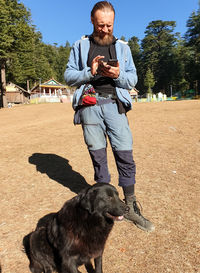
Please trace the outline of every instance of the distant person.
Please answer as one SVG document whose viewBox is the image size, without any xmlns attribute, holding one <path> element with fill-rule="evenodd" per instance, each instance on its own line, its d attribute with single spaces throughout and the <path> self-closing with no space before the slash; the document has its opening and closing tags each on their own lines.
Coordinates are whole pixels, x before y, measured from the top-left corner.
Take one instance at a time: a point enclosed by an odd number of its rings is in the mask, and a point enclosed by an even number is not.
<svg viewBox="0 0 200 273">
<path fill-rule="evenodd" d="M 91 19 L 94 29 L 92 34 L 84 37 L 75 43 L 72 49 L 64 76 L 68 85 L 78 87 L 74 94 L 73 101 L 73 107 L 75 110 L 74 124 L 82 124 L 84 138 L 94 167 L 94 180 L 99 183 L 103 182 L 109 183 L 111 178 L 109 172 L 107 162 L 107 136 L 110 142 L 115 159 L 119 177 L 119 186 L 122 187 L 125 198 L 125 202 L 130 208 L 129 212 L 125 214 L 125 218 L 131 221 L 139 228 L 146 231 L 150 231 L 154 230 L 154 226 L 150 221 L 143 217 L 137 205 L 134 189 L 136 168 L 132 153 L 132 135 L 128 123 L 126 112 L 131 109 L 132 101 L 128 90 L 131 90 L 137 82 L 137 75 L 130 49 L 126 42 L 119 40 L 113 36 L 113 28 L 115 15 L 115 11 L 111 3 L 104 1 L 100 1 L 95 4 L 91 12 Z M 109 59 L 112 59 L 108 65 Z"/>
</svg>

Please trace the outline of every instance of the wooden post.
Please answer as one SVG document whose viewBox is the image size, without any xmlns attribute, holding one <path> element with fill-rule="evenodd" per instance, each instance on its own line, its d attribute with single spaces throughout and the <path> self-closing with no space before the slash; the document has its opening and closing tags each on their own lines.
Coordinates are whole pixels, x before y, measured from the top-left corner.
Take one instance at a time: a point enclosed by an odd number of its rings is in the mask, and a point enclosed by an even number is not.
<svg viewBox="0 0 200 273">
<path fill-rule="evenodd" d="M 1 65 L 1 90 L 0 103 L 0 107 L 7 107 L 6 91 L 6 82 L 5 67 L 5 62 L 2 62 Z"/>
<path fill-rule="evenodd" d="M 30 91 L 29 80 L 27 80 L 27 91 Z"/>
</svg>

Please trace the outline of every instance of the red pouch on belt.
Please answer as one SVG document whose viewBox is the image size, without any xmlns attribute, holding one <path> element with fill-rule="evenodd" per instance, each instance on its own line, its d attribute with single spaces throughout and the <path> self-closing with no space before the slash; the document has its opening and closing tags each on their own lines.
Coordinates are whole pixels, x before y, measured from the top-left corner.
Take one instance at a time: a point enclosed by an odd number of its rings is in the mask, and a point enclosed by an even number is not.
<svg viewBox="0 0 200 273">
<path fill-rule="evenodd" d="M 92 85 L 90 84 L 86 84 L 83 91 L 82 96 L 82 105 L 88 106 L 91 105 L 95 105 L 96 103 L 96 93 Z"/>
<path fill-rule="evenodd" d="M 96 103 L 96 97 L 93 97 L 88 95 L 86 96 L 82 99 L 82 105 L 95 105 Z"/>
</svg>

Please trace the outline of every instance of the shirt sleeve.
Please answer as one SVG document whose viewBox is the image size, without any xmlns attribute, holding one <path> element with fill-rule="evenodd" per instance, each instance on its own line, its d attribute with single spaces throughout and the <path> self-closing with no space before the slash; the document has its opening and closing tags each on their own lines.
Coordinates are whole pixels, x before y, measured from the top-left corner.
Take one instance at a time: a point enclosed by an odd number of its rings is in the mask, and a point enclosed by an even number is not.
<svg viewBox="0 0 200 273">
<path fill-rule="evenodd" d="M 120 73 L 118 78 L 114 80 L 117 87 L 126 89 L 131 90 L 136 84 L 138 79 L 136 69 L 132 56 L 130 49 L 128 45 L 125 45 L 125 54 L 123 57 L 125 64 L 120 66 Z"/>
<path fill-rule="evenodd" d="M 69 86 L 79 86 L 88 82 L 94 77 L 91 73 L 91 68 L 87 66 L 85 67 L 83 67 L 81 63 L 80 52 L 80 42 L 76 42 L 78 43 L 75 43 L 71 50 L 69 58 L 64 75 L 64 78 L 66 82 Z"/>
</svg>

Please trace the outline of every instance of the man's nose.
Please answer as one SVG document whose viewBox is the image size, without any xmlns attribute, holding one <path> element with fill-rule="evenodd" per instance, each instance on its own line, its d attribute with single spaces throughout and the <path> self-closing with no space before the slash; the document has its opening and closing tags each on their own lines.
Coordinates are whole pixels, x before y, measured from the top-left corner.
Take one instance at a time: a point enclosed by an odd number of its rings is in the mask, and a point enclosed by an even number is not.
<svg viewBox="0 0 200 273">
<path fill-rule="evenodd" d="M 108 27 L 106 26 L 105 25 L 102 29 L 102 30 L 104 33 L 108 33 L 109 31 L 108 32 Z"/>
</svg>

